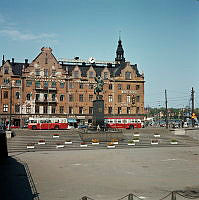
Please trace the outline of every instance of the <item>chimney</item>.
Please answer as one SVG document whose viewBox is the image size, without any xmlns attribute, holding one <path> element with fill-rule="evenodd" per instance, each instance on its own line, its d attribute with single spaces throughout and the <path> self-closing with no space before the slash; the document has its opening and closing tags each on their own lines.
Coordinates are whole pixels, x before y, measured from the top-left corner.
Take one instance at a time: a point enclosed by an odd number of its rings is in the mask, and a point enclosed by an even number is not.
<svg viewBox="0 0 199 200">
<path fill-rule="evenodd" d="M 27 67 L 28 63 L 28 59 L 25 59 L 25 67 Z"/>
<path fill-rule="evenodd" d="M 4 65 L 5 61 L 4 55 L 3 54 L 2 63 L 2 67 Z"/>
<path fill-rule="evenodd" d="M 12 58 L 12 64 L 14 64 L 14 58 Z"/>
</svg>

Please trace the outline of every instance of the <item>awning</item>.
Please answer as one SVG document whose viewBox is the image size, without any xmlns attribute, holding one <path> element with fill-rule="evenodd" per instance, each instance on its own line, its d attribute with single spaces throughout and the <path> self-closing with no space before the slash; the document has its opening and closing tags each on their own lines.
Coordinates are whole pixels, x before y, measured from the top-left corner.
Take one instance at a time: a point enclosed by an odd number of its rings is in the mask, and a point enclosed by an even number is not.
<svg viewBox="0 0 199 200">
<path fill-rule="evenodd" d="M 67 121 L 68 119 L 68 123 L 77 123 L 77 120 L 72 118 L 68 118 Z"/>
</svg>

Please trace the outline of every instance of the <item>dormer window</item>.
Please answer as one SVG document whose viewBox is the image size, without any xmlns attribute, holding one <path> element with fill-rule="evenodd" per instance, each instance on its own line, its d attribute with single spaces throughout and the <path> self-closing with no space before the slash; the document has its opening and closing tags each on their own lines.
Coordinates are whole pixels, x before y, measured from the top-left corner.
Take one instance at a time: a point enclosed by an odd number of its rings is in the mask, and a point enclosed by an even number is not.
<svg viewBox="0 0 199 200">
<path fill-rule="evenodd" d="M 44 76 L 47 77 L 48 75 L 48 69 L 44 69 Z"/>
<path fill-rule="evenodd" d="M 56 70 L 52 70 L 52 76 L 56 76 Z"/>
<path fill-rule="evenodd" d="M 4 69 L 4 74 L 8 74 L 8 68 L 6 66 Z"/>
<path fill-rule="evenodd" d="M 108 80 L 109 76 L 108 78 L 109 73 L 108 72 L 104 72 L 104 80 Z"/>
<path fill-rule="evenodd" d="M 132 76 L 131 78 L 131 72 L 125 72 L 125 80 L 131 80 Z"/>
<path fill-rule="evenodd" d="M 89 71 L 89 78 L 93 78 L 94 76 L 94 72 L 93 71 Z"/>
<path fill-rule="evenodd" d="M 74 78 L 79 78 L 79 71 L 74 71 Z"/>
<path fill-rule="evenodd" d="M 35 74 L 36 76 L 40 76 L 40 69 L 35 69 Z"/>
</svg>

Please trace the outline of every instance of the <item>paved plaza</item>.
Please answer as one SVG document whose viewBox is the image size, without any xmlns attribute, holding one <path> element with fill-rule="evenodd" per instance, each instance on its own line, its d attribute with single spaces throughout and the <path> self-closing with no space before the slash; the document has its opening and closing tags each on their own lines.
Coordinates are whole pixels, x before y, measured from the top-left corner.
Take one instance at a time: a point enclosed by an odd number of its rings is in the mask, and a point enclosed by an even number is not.
<svg viewBox="0 0 199 200">
<path fill-rule="evenodd" d="M 25 145 L 32 140 L 37 141 L 44 134 L 39 132 L 31 133 L 17 133 L 16 136 L 8 141 L 9 153 L 9 159 L 5 164 L 0 166 L 0 181 L 1 195 L 2 199 L 16 200 L 59 200 L 63 199 L 74 200 L 79 200 L 84 196 L 88 196 L 95 200 L 117 200 L 130 193 L 133 193 L 142 199 L 159 200 L 171 191 L 182 190 L 190 190 L 199 191 L 199 142 L 188 136 L 178 136 L 179 145 L 167 145 L 168 141 L 175 136 L 170 132 L 159 131 L 160 137 L 161 145 L 154 146 L 149 143 L 154 134 L 154 130 L 146 129 L 140 131 L 141 142 L 134 147 L 128 147 L 124 140 L 122 144 L 116 145 L 116 149 L 107 149 L 103 143 L 98 147 L 93 147 L 90 143 L 88 148 L 81 148 L 77 147 L 81 141 L 77 134 L 68 132 L 67 136 L 60 132 L 61 137 L 60 141 L 68 137 L 76 142 L 72 148 L 65 147 L 62 149 L 56 149 L 52 137 L 52 133 L 45 134 L 49 147 L 44 149 L 39 148 L 31 150 L 27 150 Z M 132 131 L 124 133 L 126 138 L 132 137 Z M 177 196 L 177 199 L 184 199 L 183 197 Z M 165 199 L 172 199 L 170 196 Z"/>
<path fill-rule="evenodd" d="M 169 193 L 169 191 L 186 189 L 188 187 L 195 188 L 199 187 L 199 181 L 198 177 L 199 171 L 199 147 L 171 147 L 173 148 L 164 147 L 160 148 L 123 149 L 108 149 L 76 151 L 30 152 L 16 155 L 21 161 L 25 161 L 28 165 L 36 188 L 40 199 L 45 200 L 57 200 L 64 199 L 77 200 L 86 195 L 97 200 L 115 200 L 129 193 L 134 193 L 140 197 L 148 199 L 159 199 Z"/>
</svg>

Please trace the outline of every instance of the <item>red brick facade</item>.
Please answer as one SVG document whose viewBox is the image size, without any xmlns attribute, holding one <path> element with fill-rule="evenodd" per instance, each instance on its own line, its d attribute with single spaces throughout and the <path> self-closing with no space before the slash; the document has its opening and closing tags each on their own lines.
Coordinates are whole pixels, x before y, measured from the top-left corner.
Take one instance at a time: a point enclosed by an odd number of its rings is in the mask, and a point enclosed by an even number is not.
<svg viewBox="0 0 199 200">
<path fill-rule="evenodd" d="M 100 65 L 96 63 L 83 63 L 79 62 L 75 63 L 75 61 L 70 63 L 57 61 L 53 54 L 51 48 L 42 48 L 40 54 L 30 63 L 26 62 L 22 63 L 15 63 L 14 59 L 12 61 L 3 61 L 0 70 L 0 111 L 1 119 L 8 121 L 11 119 L 13 125 L 23 125 L 26 120 L 30 117 L 39 116 L 52 117 L 56 116 L 65 117 L 71 117 L 85 121 L 92 119 L 92 101 L 95 100 L 94 87 L 96 86 L 95 77 L 100 75 L 104 80 L 104 89 L 102 93 L 105 106 L 105 116 L 110 116 L 114 115 L 121 116 L 127 116 L 144 115 L 144 76 L 138 72 L 137 65 L 132 65 L 128 62 L 116 60 L 113 65 L 107 64 Z"/>
</svg>

